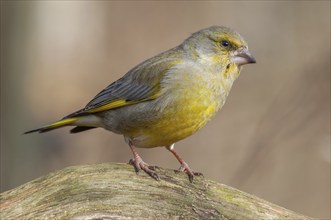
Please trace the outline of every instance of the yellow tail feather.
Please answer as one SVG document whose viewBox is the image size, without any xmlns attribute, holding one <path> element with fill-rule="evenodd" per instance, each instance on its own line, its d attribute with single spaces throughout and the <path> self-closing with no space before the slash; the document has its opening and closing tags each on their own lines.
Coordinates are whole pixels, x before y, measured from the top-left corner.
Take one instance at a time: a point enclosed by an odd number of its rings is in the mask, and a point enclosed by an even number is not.
<svg viewBox="0 0 331 220">
<path fill-rule="evenodd" d="M 74 118 L 69 118 L 63 119 L 54 123 L 51 124 L 43 127 L 41 128 L 36 129 L 28 131 L 23 134 L 26 134 L 35 132 L 39 132 L 40 133 L 49 131 L 55 129 L 65 126 L 70 125 L 75 122 L 80 118 L 78 117 Z"/>
</svg>

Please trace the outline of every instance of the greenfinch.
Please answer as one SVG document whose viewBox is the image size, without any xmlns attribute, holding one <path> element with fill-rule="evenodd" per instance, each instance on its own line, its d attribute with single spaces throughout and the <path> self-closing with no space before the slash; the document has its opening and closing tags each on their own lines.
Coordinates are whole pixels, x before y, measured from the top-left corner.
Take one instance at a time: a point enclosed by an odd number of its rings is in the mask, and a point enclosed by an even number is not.
<svg viewBox="0 0 331 220">
<path fill-rule="evenodd" d="M 144 162 L 137 152 L 135 148 L 152 148 L 162 146 L 166 147 L 176 158 L 180 164 L 179 170 L 187 173 L 191 183 L 195 175 L 201 175 L 201 173 L 194 172 L 174 150 L 175 143 L 193 134 L 206 124 L 224 104 L 234 82 L 239 75 L 243 65 L 256 62 L 248 49 L 247 44 L 241 35 L 228 27 L 220 26 L 213 26 L 195 32 L 180 45 L 144 61 L 129 71 L 120 79 L 112 83 L 94 97 L 84 108 L 73 113 L 54 123 L 25 133 L 37 132 L 41 133 L 66 126 L 76 126 L 69 132 L 76 133 L 99 127 L 123 135 L 133 154 L 133 158 L 129 161 L 134 167 L 136 172 L 142 170 L 155 179 L 160 180 L 155 170 L 155 166 L 151 166 Z"/>
</svg>

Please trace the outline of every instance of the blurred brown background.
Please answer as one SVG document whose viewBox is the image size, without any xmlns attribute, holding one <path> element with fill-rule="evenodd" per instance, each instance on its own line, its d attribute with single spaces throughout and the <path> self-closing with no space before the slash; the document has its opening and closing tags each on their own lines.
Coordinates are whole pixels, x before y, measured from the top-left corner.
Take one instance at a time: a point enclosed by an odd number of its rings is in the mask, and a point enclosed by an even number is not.
<svg viewBox="0 0 331 220">
<path fill-rule="evenodd" d="M 99 129 L 70 136 L 67 128 L 44 134 L 21 135 L 25 131 L 52 122 L 82 107 L 102 89 L 141 61 L 179 44 L 194 31 L 213 25 L 231 26 L 244 36 L 258 64 L 245 66 L 241 75 L 235 84 L 227 102 L 221 112 L 204 128 L 195 135 L 177 144 L 177 149 L 194 170 L 203 172 L 206 177 L 256 195 L 267 200 L 301 213 L 324 219 L 330 218 L 330 1 L 308 1 L 196 2 L 140 2 L 44 1 L 1 1 L 1 192 L 10 189 L 53 171 L 72 165 L 108 162 L 127 162 L 132 154 L 121 136 Z M 163 148 L 149 150 L 139 149 L 142 157 L 149 163 L 175 169 L 179 166 L 174 157 Z"/>
</svg>

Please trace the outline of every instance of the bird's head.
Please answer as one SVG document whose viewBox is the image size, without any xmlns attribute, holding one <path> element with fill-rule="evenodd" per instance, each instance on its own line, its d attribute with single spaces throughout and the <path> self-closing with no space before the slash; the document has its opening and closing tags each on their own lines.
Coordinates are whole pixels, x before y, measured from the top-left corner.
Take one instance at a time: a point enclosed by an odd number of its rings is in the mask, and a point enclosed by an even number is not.
<svg viewBox="0 0 331 220">
<path fill-rule="evenodd" d="M 255 59 L 249 51 L 247 44 L 241 35 L 237 32 L 229 28 L 221 26 L 214 26 L 201 30 L 191 35 L 182 45 L 185 50 L 190 51 L 189 53 L 194 57 L 198 59 L 206 60 L 207 62 L 211 62 L 211 65 L 215 65 L 222 66 L 223 71 L 225 67 L 225 69 L 233 68 L 240 69 L 241 65 L 252 63 L 256 63 Z"/>
</svg>

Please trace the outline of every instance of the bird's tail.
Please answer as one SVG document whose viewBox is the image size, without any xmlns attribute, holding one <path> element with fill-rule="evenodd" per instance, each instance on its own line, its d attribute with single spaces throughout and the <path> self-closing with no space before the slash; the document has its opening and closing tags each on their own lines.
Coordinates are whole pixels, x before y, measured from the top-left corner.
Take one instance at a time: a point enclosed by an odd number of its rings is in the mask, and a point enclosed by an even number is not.
<svg viewBox="0 0 331 220">
<path fill-rule="evenodd" d="M 66 126 L 71 125 L 78 120 L 79 120 L 79 117 L 76 117 L 72 118 L 65 118 L 61 120 L 46 126 L 36 129 L 31 130 L 24 133 L 25 134 L 36 132 L 41 133 L 50 131 L 54 129 L 60 128 Z"/>
</svg>

